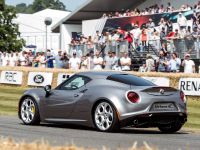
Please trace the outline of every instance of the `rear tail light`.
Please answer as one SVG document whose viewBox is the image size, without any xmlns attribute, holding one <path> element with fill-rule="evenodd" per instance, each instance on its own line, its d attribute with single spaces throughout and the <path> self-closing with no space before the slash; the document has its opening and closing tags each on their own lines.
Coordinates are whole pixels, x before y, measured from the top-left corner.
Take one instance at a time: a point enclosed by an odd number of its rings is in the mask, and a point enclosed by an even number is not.
<svg viewBox="0 0 200 150">
<path fill-rule="evenodd" d="M 183 91 L 180 91 L 180 98 L 182 102 L 186 103 L 186 97 Z"/>
<path fill-rule="evenodd" d="M 140 98 L 139 99 L 139 95 L 136 93 L 131 91 L 127 93 L 127 98 L 130 102 L 134 103 L 138 103 Z"/>
</svg>

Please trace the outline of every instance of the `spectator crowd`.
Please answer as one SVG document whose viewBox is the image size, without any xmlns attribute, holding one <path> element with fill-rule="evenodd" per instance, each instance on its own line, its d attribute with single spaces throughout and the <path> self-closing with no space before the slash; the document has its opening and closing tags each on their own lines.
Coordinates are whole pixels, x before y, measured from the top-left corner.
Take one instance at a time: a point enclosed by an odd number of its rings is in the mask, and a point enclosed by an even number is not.
<svg viewBox="0 0 200 150">
<path fill-rule="evenodd" d="M 103 18 L 111 18 L 126 17 L 137 16 L 148 15 L 162 13 L 169 13 L 179 11 L 186 11 L 191 10 L 195 9 L 193 10 L 198 10 L 200 7 L 200 2 L 199 2 L 193 6 L 192 6 L 188 4 L 182 5 L 179 9 L 175 9 L 171 4 L 172 3 L 168 2 L 166 7 L 164 7 L 164 5 L 157 6 L 159 5 L 157 4 L 156 4 L 142 10 L 140 10 L 137 8 L 136 8 L 133 10 L 128 9 L 126 10 L 122 9 L 121 12 L 114 12 L 116 13 L 111 12 L 106 14 L 105 12 L 102 17 Z"/>
<path fill-rule="evenodd" d="M 118 29 L 102 32 L 96 31 L 95 36 L 91 36 L 85 37 L 84 35 L 80 35 L 80 37 L 72 39 L 69 45 L 70 48 L 68 53 L 60 50 L 55 54 L 50 50 L 43 52 L 36 52 L 31 50 L 27 51 L 6 53 L 4 52 L 0 52 L 0 66 L 24 66 L 46 68 L 61 68 L 77 70 L 117 70 L 128 71 L 132 69 L 133 63 L 132 51 L 135 51 L 140 54 L 140 52 L 148 51 L 148 47 L 149 45 L 153 46 L 155 56 L 150 53 L 145 56 L 145 60 L 138 70 L 141 72 L 150 72 L 154 71 L 163 72 L 180 72 L 181 65 L 184 69 L 184 73 L 195 73 L 195 63 L 190 57 L 193 52 L 199 56 L 199 47 L 200 25 L 200 14 L 196 10 L 200 8 L 200 2 L 193 7 L 184 4 L 178 11 L 194 10 L 194 14 L 189 21 L 182 12 L 178 14 L 176 26 L 172 23 L 171 19 L 161 18 L 157 26 L 151 17 L 144 27 L 140 27 L 137 23 L 132 25 L 132 29 L 128 31 L 123 30 L 119 27 Z M 136 9 L 133 11 L 128 10 L 123 14 L 116 12 L 115 15 L 105 15 L 102 17 L 120 17 L 142 15 L 169 12 L 175 11 L 169 2 L 166 8 L 162 5 L 159 8 L 158 5 L 152 6 L 142 11 Z M 181 61 L 179 54 L 184 50 L 180 48 L 179 40 L 181 39 L 185 41 L 186 49 L 184 52 L 184 60 Z"/>
</svg>

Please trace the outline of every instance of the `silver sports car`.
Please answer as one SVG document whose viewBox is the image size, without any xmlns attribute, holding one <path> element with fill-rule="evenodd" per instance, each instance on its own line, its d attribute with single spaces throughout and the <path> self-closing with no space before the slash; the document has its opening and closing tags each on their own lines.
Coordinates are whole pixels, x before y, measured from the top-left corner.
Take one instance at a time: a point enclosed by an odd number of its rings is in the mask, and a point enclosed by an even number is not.
<svg viewBox="0 0 200 150">
<path fill-rule="evenodd" d="M 29 125 L 39 124 L 40 122 L 53 123 L 66 123 L 84 125 L 95 128 L 101 131 L 112 131 L 120 128 L 129 126 L 138 128 L 157 127 L 163 132 L 172 133 L 180 130 L 183 125 L 187 120 L 186 98 L 183 92 L 170 87 L 160 87 L 144 79 L 133 75 L 120 72 L 81 72 L 72 76 L 57 87 L 51 90 L 51 86 L 45 86 L 44 89 L 39 88 L 37 89 L 32 89 L 25 91 L 19 102 L 19 117 L 23 122 L 24 124 Z"/>
</svg>

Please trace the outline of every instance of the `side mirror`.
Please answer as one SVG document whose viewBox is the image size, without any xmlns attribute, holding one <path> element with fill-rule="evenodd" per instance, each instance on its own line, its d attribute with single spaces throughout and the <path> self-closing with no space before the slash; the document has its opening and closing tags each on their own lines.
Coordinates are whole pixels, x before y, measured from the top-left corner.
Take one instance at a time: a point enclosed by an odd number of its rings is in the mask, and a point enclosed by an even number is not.
<svg viewBox="0 0 200 150">
<path fill-rule="evenodd" d="M 44 88 L 44 89 L 46 93 L 46 97 L 50 96 L 51 94 L 51 85 L 46 85 Z"/>
</svg>

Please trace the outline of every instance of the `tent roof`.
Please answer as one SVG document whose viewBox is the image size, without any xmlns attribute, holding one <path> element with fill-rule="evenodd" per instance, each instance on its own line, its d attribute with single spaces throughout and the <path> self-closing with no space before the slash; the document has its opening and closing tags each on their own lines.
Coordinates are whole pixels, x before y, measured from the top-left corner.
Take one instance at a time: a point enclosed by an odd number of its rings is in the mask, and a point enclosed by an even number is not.
<svg viewBox="0 0 200 150">
<path fill-rule="evenodd" d="M 44 10 L 43 10 L 33 14 L 17 14 L 17 18 L 13 20 L 15 23 L 19 24 L 19 30 L 22 34 L 25 33 L 43 33 L 45 32 L 45 28 L 44 21 L 46 17 L 51 17 L 52 19 L 52 25 L 50 25 L 50 27 L 54 26 L 57 22 L 69 15 L 71 12 L 55 10 L 51 9 L 46 9 Z M 49 32 L 51 31 L 49 27 L 48 29 L 49 29 L 48 33 Z"/>
</svg>

